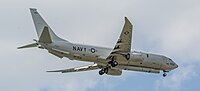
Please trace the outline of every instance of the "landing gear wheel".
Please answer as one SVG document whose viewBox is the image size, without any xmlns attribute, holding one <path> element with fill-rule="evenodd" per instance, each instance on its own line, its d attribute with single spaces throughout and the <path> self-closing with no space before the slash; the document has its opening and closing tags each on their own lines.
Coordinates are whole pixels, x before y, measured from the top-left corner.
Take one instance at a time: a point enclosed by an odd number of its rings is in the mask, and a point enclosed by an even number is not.
<svg viewBox="0 0 200 91">
<path fill-rule="evenodd" d="M 108 68 L 104 68 L 103 70 L 105 71 L 103 72 L 107 74 L 108 72 Z"/>
<path fill-rule="evenodd" d="M 130 59 L 130 55 L 129 53 L 126 55 L 125 56 L 128 61 Z"/>
<path fill-rule="evenodd" d="M 103 75 L 105 73 L 103 69 L 99 71 L 99 75 Z"/>
<path fill-rule="evenodd" d="M 108 71 L 108 68 L 104 68 L 99 71 L 99 75 L 102 75 L 106 73 L 107 75 Z"/>
<path fill-rule="evenodd" d="M 168 75 L 165 73 L 163 73 L 163 77 L 166 77 Z"/>
<path fill-rule="evenodd" d="M 117 66 L 118 64 L 117 60 L 116 62 L 115 60 L 116 60 L 114 56 L 110 59 L 112 60 L 107 63 L 109 64 L 113 67 Z"/>
<path fill-rule="evenodd" d="M 112 67 L 116 67 L 118 64 L 118 62 L 116 61 L 112 61 L 111 64 Z"/>
</svg>

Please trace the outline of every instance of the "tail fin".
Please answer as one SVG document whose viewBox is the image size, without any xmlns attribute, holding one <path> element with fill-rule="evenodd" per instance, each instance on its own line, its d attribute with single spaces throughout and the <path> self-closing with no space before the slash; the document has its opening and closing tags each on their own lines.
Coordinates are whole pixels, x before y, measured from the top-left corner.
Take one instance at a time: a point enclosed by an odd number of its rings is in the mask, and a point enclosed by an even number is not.
<svg viewBox="0 0 200 91">
<path fill-rule="evenodd" d="M 31 8 L 30 7 L 30 11 L 33 19 L 33 21 L 37 32 L 38 38 L 39 36 L 39 42 L 44 42 L 44 39 L 46 43 L 50 42 L 51 43 L 53 41 L 67 41 L 57 36 L 52 30 L 49 26 L 40 15 L 37 11 L 37 9 Z M 41 40 L 42 38 L 42 41 L 40 41 Z M 50 39 L 47 39 L 48 38 Z"/>
</svg>

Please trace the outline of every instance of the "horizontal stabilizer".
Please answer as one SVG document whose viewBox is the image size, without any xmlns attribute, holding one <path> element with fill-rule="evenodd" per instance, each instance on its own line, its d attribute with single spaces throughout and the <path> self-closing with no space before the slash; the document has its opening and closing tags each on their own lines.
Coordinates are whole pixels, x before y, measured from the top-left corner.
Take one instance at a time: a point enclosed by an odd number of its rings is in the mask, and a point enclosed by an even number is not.
<svg viewBox="0 0 200 91">
<path fill-rule="evenodd" d="M 28 48 L 37 47 L 39 45 L 37 43 L 33 43 L 31 44 L 30 44 L 23 46 L 16 48 L 19 49 Z"/>
</svg>

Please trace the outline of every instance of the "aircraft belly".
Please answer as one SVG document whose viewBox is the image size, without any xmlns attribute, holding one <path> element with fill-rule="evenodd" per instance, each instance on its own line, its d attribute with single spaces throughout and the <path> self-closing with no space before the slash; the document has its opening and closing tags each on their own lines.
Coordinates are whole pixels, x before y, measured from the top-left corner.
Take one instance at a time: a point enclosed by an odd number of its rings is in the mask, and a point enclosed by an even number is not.
<svg viewBox="0 0 200 91">
<path fill-rule="evenodd" d="M 97 57 L 89 57 L 83 56 L 82 59 L 83 60 L 91 62 L 96 62 L 97 61 Z"/>
<path fill-rule="evenodd" d="M 73 60 L 77 60 L 91 62 L 96 62 L 98 58 L 94 56 L 87 56 L 83 54 L 70 54 L 70 56 L 65 56 L 68 58 Z"/>
<path fill-rule="evenodd" d="M 151 68 L 140 67 L 138 66 L 139 67 L 135 66 L 126 66 L 122 65 L 117 67 L 120 69 L 128 70 L 141 72 L 154 73 L 160 73 L 160 70 Z"/>
</svg>

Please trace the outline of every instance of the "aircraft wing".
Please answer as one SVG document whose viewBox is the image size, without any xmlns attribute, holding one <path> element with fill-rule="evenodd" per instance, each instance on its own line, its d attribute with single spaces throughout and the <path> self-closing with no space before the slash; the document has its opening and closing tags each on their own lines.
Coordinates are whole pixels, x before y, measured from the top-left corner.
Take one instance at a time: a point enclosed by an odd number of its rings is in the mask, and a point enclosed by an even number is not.
<svg viewBox="0 0 200 91">
<path fill-rule="evenodd" d="M 127 17 L 125 17 L 125 23 L 123 29 L 119 38 L 116 44 L 115 45 L 115 46 L 110 54 L 107 58 L 107 60 L 112 58 L 115 57 L 119 57 L 124 56 L 131 52 L 131 44 L 132 40 L 131 42 L 132 38 L 132 30 L 133 26 L 130 21 L 129 21 Z"/>
<path fill-rule="evenodd" d="M 91 64 L 93 65 L 89 65 L 80 67 L 65 69 L 61 70 L 47 71 L 48 72 L 59 72 L 64 73 L 77 72 L 86 71 L 99 69 L 97 64 Z"/>
</svg>

